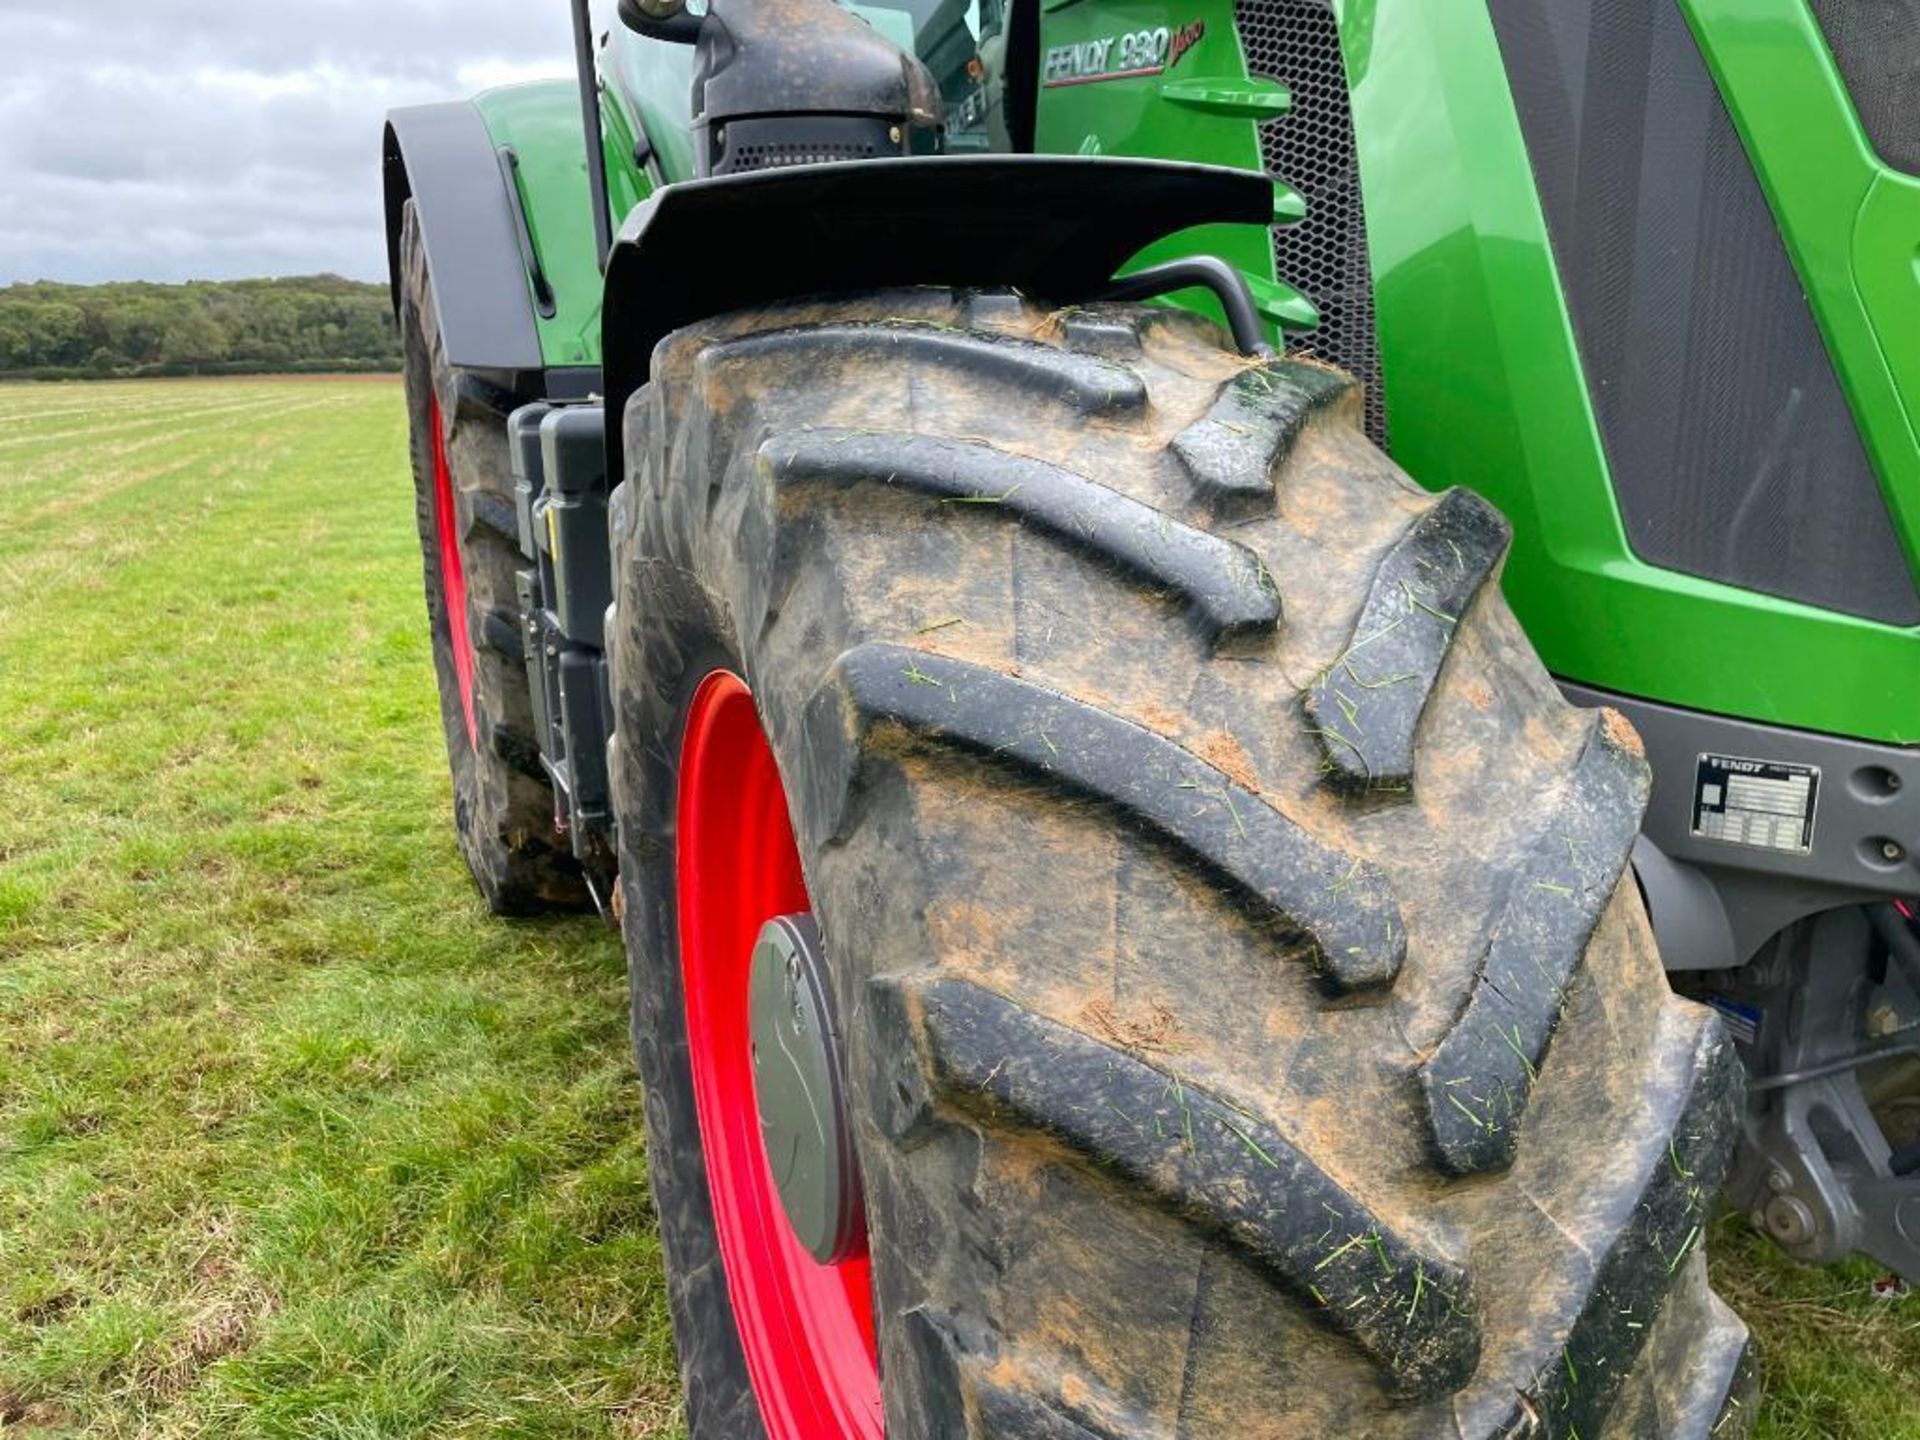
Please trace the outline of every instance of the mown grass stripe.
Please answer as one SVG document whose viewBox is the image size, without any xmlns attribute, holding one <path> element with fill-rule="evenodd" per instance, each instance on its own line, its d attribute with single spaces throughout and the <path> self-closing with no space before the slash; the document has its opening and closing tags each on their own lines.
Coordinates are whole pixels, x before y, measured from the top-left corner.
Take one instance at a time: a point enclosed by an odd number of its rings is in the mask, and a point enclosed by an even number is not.
<svg viewBox="0 0 1920 1440">
<path fill-rule="evenodd" d="M 138 484 L 84 436 L 49 444 L 36 487 L 66 498 L 24 534 L 10 525 L 0 569 L 54 553 L 62 564 L 0 594 L 0 1103 L 0 1409 L 50 1433 L 185 1435 L 672 1435 L 679 1400 L 626 1036 L 624 966 L 617 942 L 591 921 L 495 923 L 485 915 L 455 849 L 427 641 L 399 389 L 392 381 L 264 380 L 93 387 L 0 386 L 0 408 L 85 395 L 116 415 L 137 399 L 168 433 L 141 461 Z M 252 407 L 214 419 L 193 413 L 238 394 Z M 72 418 L 28 416 L 20 428 L 73 429 Z"/>
</svg>

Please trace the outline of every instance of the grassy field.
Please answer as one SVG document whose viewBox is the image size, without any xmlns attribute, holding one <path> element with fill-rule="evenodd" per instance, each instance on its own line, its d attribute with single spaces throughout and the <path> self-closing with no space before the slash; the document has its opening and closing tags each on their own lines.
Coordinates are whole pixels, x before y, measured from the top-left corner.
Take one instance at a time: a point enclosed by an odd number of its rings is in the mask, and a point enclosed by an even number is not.
<svg viewBox="0 0 1920 1440">
<path fill-rule="evenodd" d="M 678 1434 L 677 1392 L 625 1042 L 623 964 L 616 943 L 591 921 L 508 925 L 487 919 L 456 857 L 425 641 L 398 388 L 390 382 L 319 380 L 0 388 L 0 936 L 0 1433 L 279 1436 Z M 1757 1434 L 1772 1440 L 1920 1440 L 1920 1301 L 1875 1301 L 1865 1266 L 1811 1272 L 1774 1259 L 1731 1217 L 1716 1232 L 1719 1283 L 1762 1336 L 1770 1388 Z"/>
</svg>

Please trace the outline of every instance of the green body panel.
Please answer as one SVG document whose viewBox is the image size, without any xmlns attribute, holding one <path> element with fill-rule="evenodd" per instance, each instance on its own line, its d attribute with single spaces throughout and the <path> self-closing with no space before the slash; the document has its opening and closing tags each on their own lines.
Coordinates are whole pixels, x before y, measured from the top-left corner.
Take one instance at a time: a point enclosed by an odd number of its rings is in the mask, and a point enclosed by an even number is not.
<svg viewBox="0 0 1920 1440">
<path fill-rule="evenodd" d="M 693 178 L 694 160 L 691 119 L 692 48 L 642 40 L 617 26 L 601 56 L 603 114 L 616 117 L 627 135 L 637 138 L 644 133 L 652 147 L 663 184 Z M 630 143 L 619 161 L 632 174 L 636 168 Z M 613 210 L 616 229 L 624 211 L 617 202 Z"/>
<path fill-rule="evenodd" d="M 615 224 L 651 193 L 653 186 L 651 175 L 637 157 L 643 153 L 642 140 L 644 133 L 631 110 L 617 101 L 616 92 L 609 89 L 601 92 L 602 144 L 610 202 L 610 214 Z M 599 340 L 596 326 L 594 344 L 597 360 Z"/>
<path fill-rule="evenodd" d="M 1472 484 L 1509 512 L 1517 531 L 1506 587 L 1536 646 L 1555 673 L 1608 689 L 1753 720 L 1904 743 L 1920 739 L 1920 634 L 1645 565 L 1626 542 L 1496 40 L 1484 11 L 1440 19 L 1415 0 L 1362 0 L 1343 19 L 1365 9 L 1368 45 L 1353 95 L 1395 456 L 1427 485 Z M 1714 0 L 1690 7 L 1704 54 L 1724 85 L 1728 62 L 1741 71 L 1742 86 L 1727 95 L 1777 210 L 1787 191 L 1817 189 L 1826 175 L 1871 161 L 1824 45 L 1798 0 Z M 1909 546 L 1920 478 L 1904 408 L 1872 343 L 1836 346 L 1835 361 Z M 1821 238 L 1803 207 L 1781 211 L 1790 248 L 1831 344 L 1836 315 L 1850 306 L 1856 335 L 1870 336 L 1852 276 L 1850 224 L 1861 198 L 1857 193 L 1832 236 Z M 1920 290 L 1909 258 L 1905 292 L 1887 297 L 1880 322 L 1911 337 L 1920 327 Z M 1797 16 L 1796 32 L 1770 56 L 1761 11 Z M 1912 257 L 1920 229 L 1909 211 L 1904 244 Z M 1758 136 L 1748 122 L 1770 111 Z"/>
<path fill-rule="evenodd" d="M 554 295 L 555 315 L 534 318 L 543 359 L 548 368 L 599 364 L 601 287 L 596 252 L 578 87 L 572 79 L 522 83 L 484 92 L 473 100 L 496 147 L 511 146 L 518 160 L 516 173 L 533 246 Z M 621 213 L 644 196 L 644 177 L 635 175 L 630 142 L 622 152 L 623 168 L 612 168 L 613 137 L 609 135 L 609 186 Z"/>
<path fill-rule="evenodd" d="M 544 362 L 550 367 L 597 363 L 600 300 L 584 140 L 577 89 L 569 79 L 520 84 L 483 92 L 474 100 L 495 146 L 511 146 L 519 162 L 515 171 L 532 244 L 554 295 L 555 315 L 535 319 Z"/>
<path fill-rule="evenodd" d="M 1898 743 L 1920 742 L 1920 634 L 1648 565 L 1633 554 L 1619 513 L 1502 57 L 1486 9 L 1398 0 L 1335 0 L 1351 94 L 1375 291 L 1381 361 L 1396 459 L 1427 486 L 1469 485 L 1502 506 L 1516 529 L 1504 587 L 1553 672 L 1600 688 L 1750 720 Z M 1835 66 L 1801 0 L 1680 0 L 1759 171 L 1859 424 L 1910 560 L 1920 555 L 1920 184 L 1882 165 L 1863 135 Z M 1085 79 L 1063 72 L 1041 90 L 1036 143 L 1046 152 L 1159 156 L 1260 168 L 1256 126 L 1286 106 L 1285 87 L 1247 76 L 1229 0 L 1042 0 L 1042 72 L 1054 47 L 1083 45 L 1165 30 L 1199 35 L 1151 73 Z M 563 350 L 597 357 L 597 297 L 576 107 L 568 84 L 498 91 L 480 101 L 496 136 L 520 149 L 535 235 L 562 309 L 540 332 L 552 364 Z M 648 186 L 632 157 L 635 133 L 643 124 L 664 179 L 690 175 L 689 52 L 616 32 L 601 61 L 615 222 Z M 1142 253 L 1142 263 L 1199 251 L 1223 256 L 1247 274 L 1268 322 L 1295 331 L 1314 323 L 1313 307 L 1277 275 L 1267 234 L 1250 226 L 1195 229 Z M 1276 184 L 1275 219 L 1298 216 L 1300 197 Z"/>
<path fill-rule="evenodd" d="M 1651 566 L 1633 555 L 1619 514 L 1501 55 L 1485 9 L 1401 0 L 1347 0 L 1336 5 L 1352 100 L 1376 297 L 1381 359 L 1395 458 L 1427 486 L 1469 485 L 1499 504 L 1516 526 L 1504 587 L 1553 672 L 1606 689 L 1769 723 L 1897 742 L 1920 741 L 1920 634 Z M 1688 0 L 1689 15 L 1759 165 L 1912 557 L 1920 511 L 1920 461 L 1908 408 L 1920 403 L 1920 182 L 1885 169 L 1867 146 L 1825 45 L 1799 0 Z M 1162 82 L 1146 77 L 1042 89 L 1041 148 L 1148 154 L 1257 165 L 1250 118 L 1207 132 L 1157 93 Z M 1090 0 L 1044 14 L 1042 49 L 1128 28 L 1205 19 L 1208 43 L 1233 40 L 1231 5 L 1143 5 L 1130 0 Z M 1211 49 L 1204 68 L 1212 75 L 1245 74 L 1236 44 L 1229 55 Z M 1258 279 L 1270 275 L 1269 262 L 1236 250 L 1228 256 Z"/>
<path fill-rule="evenodd" d="M 1043 11 L 1041 56 L 1056 48 L 1200 25 L 1200 38 L 1159 74 L 1088 82 L 1079 78 L 1041 86 L 1035 146 L 1040 151 L 1186 159 L 1256 170 L 1262 167 L 1256 124 L 1286 110 L 1285 87 L 1248 78 L 1234 29 L 1232 0 L 1204 0 L 1175 9 L 1163 0 L 1090 0 Z M 1275 274 L 1271 241 L 1265 231 L 1243 225 L 1196 228 L 1149 248 L 1138 257 L 1141 265 L 1203 252 L 1226 260 L 1248 276 L 1262 315 L 1274 327 L 1309 329 L 1318 318 L 1310 302 Z M 1296 218 L 1304 207 L 1296 194 L 1283 185 L 1276 188 L 1276 218 Z M 1219 319 L 1217 305 L 1202 292 L 1187 292 L 1176 298 Z"/>
</svg>

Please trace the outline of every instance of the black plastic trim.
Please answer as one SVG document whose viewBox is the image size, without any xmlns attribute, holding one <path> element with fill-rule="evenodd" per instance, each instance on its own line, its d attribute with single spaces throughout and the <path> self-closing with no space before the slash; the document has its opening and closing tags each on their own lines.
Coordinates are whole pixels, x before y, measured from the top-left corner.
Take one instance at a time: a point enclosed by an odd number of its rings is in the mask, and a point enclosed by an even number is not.
<svg viewBox="0 0 1920 1440">
<path fill-rule="evenodd" d="M 389 114 L 382 149 L 390 281 L 397 313 L 399 288 L 398 247 L 401 216 L 407 198 L 415 200 L 447 362 L 454 368 L 535 374 L 544 370 L 531 298 L 515 229 L 514 206 L 502 182 L 500 162 L 479 112 L 468 101 L 396 109 Z"/>
<path fill-rule="evenodd" d="M 510 200 L 510 211 L 524 271 L 531 289 L 536 308 L 541 318 L 550 319 L 558 312 L 554 294 L 535 247 L 525 206 L 525 198 L 518 181 L 519 163 L 517 153 L 511 146 L 503 145 L 496 148 L 502 181 Z"/>
<path fill-rule="evenodd" d="M 458 371 L 458 381 L 462 398 L 473 402 L 503 418 L 519 406 L 541 400 L 560 402 L 578 402 L 597 398 L 601 388 L 600 369 L 592 366 L 570 366 L 521 370 L 476 366 Z"/>
<path fill-rule="evenodd" d="M 1011 149 L 1017 153 L 1030 153 L 1034 150 L 1037 131 L 1041 45 L 1041 9 L 1039 0 L 1010 0 L 1007 16 L 1007 37 L 1005 53 L 1002 104 Z"/>
<path fill-rule="evenodd" d="M 1080 302 L 1102 293 L 1125 262 L 1151 241 L 1205 222 L 1266 224 L 1271 218 L 1271 182 L 1257 172 L 1179 162 L 1051 155 L 905 158 L 807 166 L 693 180 L 665 187 L 635 209 L 623 226 L 610 257 L 602 318 L 610 473 L 618 474 L 624 401 L 647 380 L 654 345 L 678 328 L 711 315 L 800 295 L 922 284 L 1016 288 L 1052 302 Z"/>
</svg>

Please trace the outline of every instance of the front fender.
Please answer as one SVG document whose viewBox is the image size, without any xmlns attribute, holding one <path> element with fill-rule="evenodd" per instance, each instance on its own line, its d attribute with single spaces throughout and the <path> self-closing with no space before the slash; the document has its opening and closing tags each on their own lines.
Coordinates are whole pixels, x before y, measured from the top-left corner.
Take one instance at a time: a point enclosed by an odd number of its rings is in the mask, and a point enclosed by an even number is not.
<svg viewBox="0 0 1920 1440">
<path fill-rule="evenodd" d="M 1176 231 L 1217 221 L 1266 225 L 1272 219 L 1273 183 L 1260 172 L 1168 161 L 1038 154 L 872 160 L 765 170 L 667 185 L 633 211 L 615 239 L 606 275 L 602 340 L 610 476 L 621 474 L 621 427 L 626 399 L 647 380 L 654 345 L 678 328 L 711 315 L 800 295 L 928 284 L 962 287 L 1010 287 L 1057 304 L 1080 302 L 1099 294 L 1136 251 Z"/>
</svg>

